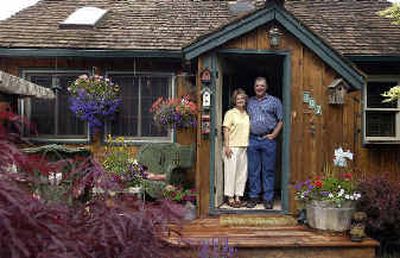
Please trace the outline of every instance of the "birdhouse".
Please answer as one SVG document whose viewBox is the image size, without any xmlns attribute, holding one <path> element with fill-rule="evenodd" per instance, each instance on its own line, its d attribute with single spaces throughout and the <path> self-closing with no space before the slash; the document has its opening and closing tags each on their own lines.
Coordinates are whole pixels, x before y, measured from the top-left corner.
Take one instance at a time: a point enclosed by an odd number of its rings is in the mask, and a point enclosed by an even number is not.
<svg viewBox="0 0 400 258">
<path fill-rule="evenodd" d="M 345 95 L 347 92 L 349 88 L 348 84 L 342 79 L 335 79 L 328 87 L 328 102 L 329 104 L 340 105 L 344 104 L 345 100 Z"/>
</svg>

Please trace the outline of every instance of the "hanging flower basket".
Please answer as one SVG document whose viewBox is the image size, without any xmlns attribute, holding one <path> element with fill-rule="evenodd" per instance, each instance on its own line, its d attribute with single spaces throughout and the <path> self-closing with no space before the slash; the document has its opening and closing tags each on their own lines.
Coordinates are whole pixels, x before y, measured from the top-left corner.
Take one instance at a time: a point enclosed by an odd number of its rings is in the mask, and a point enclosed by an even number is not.
<svg viewBox="0 0 400 258">
<path fill-rule="evenodd" d="M 81 75 L 76 81 L 72 83 L 68 89 L 70 96 L 70 109 L 78 118 L 84 121 L 87 121 L 92 132 L 96 132 L 102 129 L 105 121 L 113 118 L 121 103 L 119 96 L 119 87 L 108 79 L 101 76 L 96 75 L 89 77 L 86 75 Z"/>
<path fill-rule="evenodd" d="M 162 97 L 158 98 L 153 104 L 150 110 L 153 114 L 153 116 L 155 123 L 162 127 L 166 127 L 172 129 L 178 129 L 193 128 L 197 126 L 197 118 L 196 120 L 197 112 L 197 105 L 186 96 L 185 97 L 174 99 L 175 98 L 165 99 Z"/>
</svg>

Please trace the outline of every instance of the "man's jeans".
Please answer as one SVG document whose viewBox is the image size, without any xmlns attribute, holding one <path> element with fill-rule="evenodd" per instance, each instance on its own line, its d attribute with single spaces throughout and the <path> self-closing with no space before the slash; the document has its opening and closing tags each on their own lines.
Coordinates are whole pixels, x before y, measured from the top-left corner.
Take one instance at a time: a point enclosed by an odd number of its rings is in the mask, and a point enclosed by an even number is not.
<svg viewBox="0 0 400 258">
<path fill-rule="evenodd" d="M 251 135 L 247 151 L 248 159 L 248 180 L 249 198 L 258 198 L 263 190 L 263 201 L 272 201 L 274 196 L 274 181 L 275 173 L 276 151 L 276 140 L 263 139 L 259 137 Z"/>
</svg>

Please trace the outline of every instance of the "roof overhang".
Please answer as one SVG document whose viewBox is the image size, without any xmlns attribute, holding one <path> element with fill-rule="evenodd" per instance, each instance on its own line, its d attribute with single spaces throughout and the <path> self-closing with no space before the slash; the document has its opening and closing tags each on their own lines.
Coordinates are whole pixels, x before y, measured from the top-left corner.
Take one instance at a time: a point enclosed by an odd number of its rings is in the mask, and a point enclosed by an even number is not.
<svg viewBox="0 0 400 258">
<path fill-rule="evenodd" d="M 338 53 L 296 19 L 285 9 L 276 5 L 271 6 L 260 10 L 253 13 L 240 20 L 236 21 L 223 27 L 219 30 L 197 40 L 183 49 L 184 57 L 189 60 L 197 57 L 202 54 L 218 47 L 231 40 L 247 33 L 265 24 L 273 21 L 278 23 L 305 45 L 333 69 L 355 89 L 361 89 L 365 84 L 364 76 L 349 63 L 347 62 L 345 58 Z"/>
<path fill-rule="evenodd" d="M 13 75 L 7 73 L 0 70 L 0 92 L 4 93 L 25 96 L 30 96 L 38 98 L 47 99 L 54 99 L 55 95 L 52 90 L 28 81 Z"/>
<path fill-rule="evenodd" d="M 373 63 L 382 62 L 400 62 L 400 55 L 345 55 L 350 61 L 355 62 L 369 62 Z"/>
<path fill-rule="evenodd" d="M 146 58 L 173 58 L 182 59 L 182 51 L 178 50 L 128 50 L 92 49 L 80 49 L 58 48 L 0 48 L 0 56 L 7 57 L 75 57 L 102 58 L 124 58 L 139 57 Z"/>
</svg>

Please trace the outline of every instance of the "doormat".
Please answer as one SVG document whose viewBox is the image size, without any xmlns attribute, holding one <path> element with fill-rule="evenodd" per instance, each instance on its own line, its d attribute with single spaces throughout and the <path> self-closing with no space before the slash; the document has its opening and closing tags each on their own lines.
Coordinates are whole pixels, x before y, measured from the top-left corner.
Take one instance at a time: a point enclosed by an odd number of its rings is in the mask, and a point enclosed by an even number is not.
<svg viewBox="0 0 400 258">
<path fill-rule="evenodd" d="M 226 227 L 272 227 L 289 226 L 293 226 L 297 225 L 297 220 L 290 216 L 257 216 L 235 215 L 220 215 L 220 225 Z"/>
</svg>

